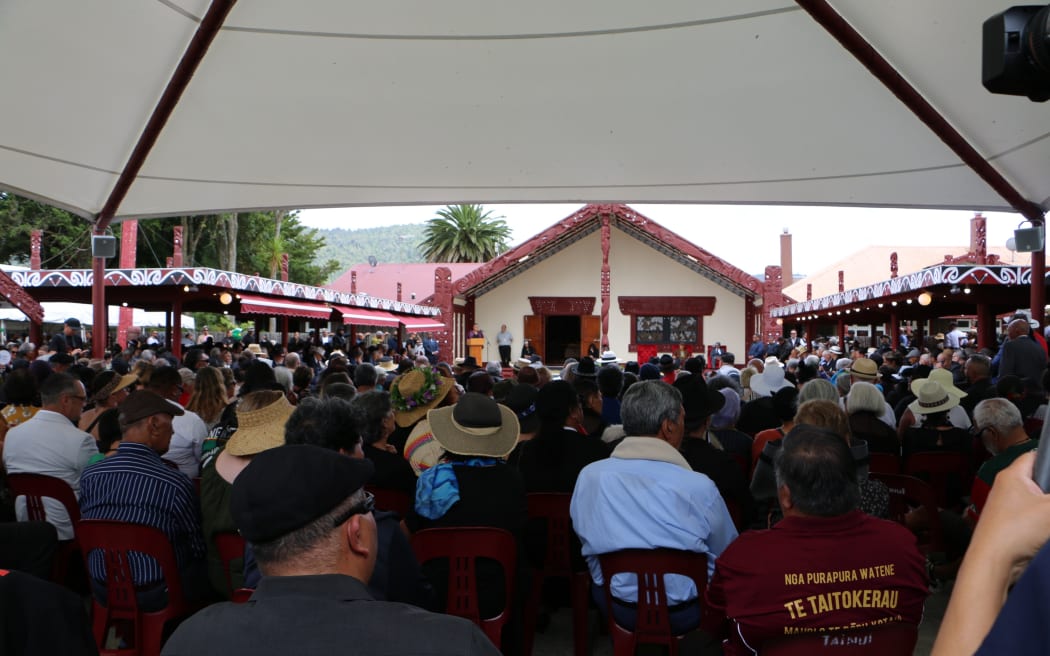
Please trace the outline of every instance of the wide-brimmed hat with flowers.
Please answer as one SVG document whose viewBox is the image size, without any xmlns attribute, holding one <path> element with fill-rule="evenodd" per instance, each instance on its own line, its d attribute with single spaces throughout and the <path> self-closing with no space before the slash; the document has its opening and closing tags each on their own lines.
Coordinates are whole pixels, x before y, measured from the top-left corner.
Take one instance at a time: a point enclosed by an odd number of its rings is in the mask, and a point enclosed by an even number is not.
<svg viewBox="0 0 1050 656">
<path fill-rule="evenodd" d="M 415 368 L 395 379 L 391 386 L 390 397 L 395 413 L 395 421 L 400 428 L 410 426 L 426 415 L 427 411 L 437 406 L 446 396 L 454 383 L 451 379 L 443 378 L 438 371 L 430 367 L 423 366 Z"/>
</svg>

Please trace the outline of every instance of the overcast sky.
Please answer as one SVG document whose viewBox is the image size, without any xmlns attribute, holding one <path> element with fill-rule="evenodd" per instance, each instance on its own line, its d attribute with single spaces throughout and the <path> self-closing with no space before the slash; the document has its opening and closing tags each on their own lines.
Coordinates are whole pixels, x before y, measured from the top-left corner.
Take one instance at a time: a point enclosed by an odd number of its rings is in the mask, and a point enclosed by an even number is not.
<svg viewBox="0 0 1050 656">
<path fill-rule="evenodd" d="M 793 234 L 794 270 L 796 274 L 808 274 L 854 254 L 862 256 L 865 245 L 891 245 L 967 246 L 969 242 L 969 220 L 974 214 L 967 211 L 727 205 L 658 205 L 632 204 L 637 211 L 741 269 L 753 274 L 762 274 L 766 265 L 779 265 L 779 236 L 785 228 Z M 388 207 L 302 210 L 299 218 L 308 226 L 320 228 L 362 228 L 402 224 L 421 224 L 433 217 L 440 206 L 394 206 Z M 581 205 L 494 204 L 484 206 L 496 216 L 503 216 L 513 231 L 512 246 L 523 242 L 578 209 Z M 984 213 L 988 220 L 988 247 L 1001 251 L 1022 219 L 1018 214 Z"/>
</svg>

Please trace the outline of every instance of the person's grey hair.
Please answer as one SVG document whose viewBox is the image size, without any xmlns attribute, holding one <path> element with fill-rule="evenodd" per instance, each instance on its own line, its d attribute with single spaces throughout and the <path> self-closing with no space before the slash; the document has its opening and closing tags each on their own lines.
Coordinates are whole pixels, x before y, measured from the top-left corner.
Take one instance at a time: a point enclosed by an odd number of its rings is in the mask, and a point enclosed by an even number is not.
<svg viewBox="0 0 1050 656">
<path fill-rule="evenodd" d="M 290 391 L 293 385 L 293 377 L 292 370 L 285 367 L 274 367 L 274 375 L 277 382 L 283 387 L 285 391 Z"/>
<path fill-rule="evenodd" d="M 796 369 L 801 361 L 797 358 L 789 358 L 785 364 L 785 369 Z"/>
<path fill-rule="evenodd" d="M 711 377 L 707 382 L 708 388 L 712 391 L 720 391 L 721 389 L 728 388 L 734 390 L 737 394 L 741 394 L 743 389 L 739 381 L 725 374 L 718 374 Z"/>
<path fill-rule="evenodd" d="M 502 372 L 502 368 L 500 363 L 495 361 L 487 363 L 485 368 L 485 372 L 493 376 L 500 376 Z"/>
<path fill-rule="evenodd" d="M 294 352 L 291 352 L 286 354 L 284 361 L 284 366 L 291 371 L 298 367 L 301 363 L 301 359 L 298 353 Z"/>
<path fill-rule="evenodd" d="M 839 401 L 839 395 L 835 385 L 828 381 L 823 379 L 818 378 L 809 381 L 801 386 L 798 400 L 800 405 L 811 400 L 822 400 Z"/>
<path fill-rule="evenodd" d="M 813 354 L 809 354 L 804 359 L 804 364 L 815 367 L 819 367 L 820 360 L 819 356 Z"/>
<path fill-rule="evenodd" d="M 268 566 L 298 561 L 304 556 L 322 545 L 332 537 L 333 533 L 343 523 L 335 524 L 339 519 L 344 518 L 351 509 L 364 502 L 365 492 L 363 488 L 357 491 L 330 511 L 302 527 L 271 541 L 251 543 L 255 557 L 264 574 Z"/>
<path fill-rule="evenodd" d="M 367 363 L 363 363 L 356 366 L 354 370 L 354 383 L 357 388 L 362 386 L 373 387 L 377 384 L 378 378 L 378 373 L 376 369 L 372 364 Z"/>
<path fill-rule="evenodd" d="M 839 394 L 844 397 L 849 394 L 851 387 L 851 376 L 847 374 L 842 374 L 836 377 L 835 382 L 836 387 Z"/>
<path fill-rule="evenodd" d="M 882 413 L 885 407 L 884 397 L 877 387 L 871 383 L 858 381 L 852 383 L 846 403 L 848 413 L 851 415 L 858 412 L 872 412 L 878 415 Z"/>
<path fill-rule="evenodd" d="M 140 359 L 144 360 L 148 362 L 153 362 L 156 358 L 154 351 L 150 349 L 143 349 L 140 354 Z"/>
<path fill-rule="evenodd" d="M 351 403 L 351 407 L 354 413 L 354 419 L 364 444 L 369 445 L 373 444 L 381 439 L 382 425 L 385 418 L 392 408 L 389 392 L 372 390 L 356 396 Z"/>
<path fill-rule="evenodd" d="M 989 398 L 978 403 L 974 410 L 974 426 L 979 428 L 992 427 L 1001 435 L 1006 435 L 1018 427 L 1023 426 L 1023 419 L 1019 410 L 1015 404 L 1008 399 L 1000 398 Z"/>
<path fill-rule="evenodd" d="M 17 355 L 21 357 L 25 357 L 32 353 L 36 350 L 35 344 L 31 342 L 24 342 L 18 347 L 17 351 Z"/>
<path fill-rule="evenodd" d="M 625 394 L 621 406 L 621 416 L 626 436 L 654 436 L 658 434 L 664 420 L 677 421 L 682 413 L 682 396 L 678 390 L 664 382 L 651 380 L 639 382 L 631 386 Z"/>
</svg>

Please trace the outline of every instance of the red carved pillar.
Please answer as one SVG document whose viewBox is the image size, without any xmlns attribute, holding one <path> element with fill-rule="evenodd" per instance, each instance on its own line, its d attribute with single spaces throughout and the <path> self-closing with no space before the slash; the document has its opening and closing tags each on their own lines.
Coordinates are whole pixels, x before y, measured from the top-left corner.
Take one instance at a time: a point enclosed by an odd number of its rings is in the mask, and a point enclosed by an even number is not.
<svg viewBox="0 0 1050 656">
<path fill-rule="evenodd" d="M 997 345 L 997 336 L 996 332 L 997 324 L 994 312 L 988 303 L 980 303 L 976 305 L 977 315 L 977 332 L 978 348 L 988 348 L 995 349 Z"/>
<path fill-rule="evenodd" d="M 31 255 L 30 260 L 30 266 L 32 270 L 41 270 L 41 256 L 42 230 L 38 229 L 33 229 L 30 234 Z"/>
<path fill-rule="evenodd" d="M 184 251 L 183 230 L 183 226 L 175 226 L 173 229 L 173 254 L 171 266 L 178 268 L 184 267 Z"/>
<path fill-rule="evenodd" d="M 286 252 L 281 255 L 280 268 L 280 277 L 283 282 L 289 282 L 289 256 Z"/>
<path fill-rule="evenodd" d="M 890 255 L 890 264 L 891 278 L 895 278 L 898 277 L 898 256 L 897 252 L 892 252 Z"/>
<path fill-rule="evenodd" d="M 121 225 L 121 241 L 119 265 L 122 269 L 135 269 L 137 250 L 137 220 L 131 219 L 124 221 Z M 128 332 L 133 323 L 133 308 L 122 306 L 119 311 L 117 337 L 117 343 L 127 346 L 128 340 Z"/>
<path fill-rule="evenodd" d="M 838 292 L 843 293 L 845 288 L 844 279 L 844 271 L 839 269 L 838 274 Z"/>
<path fill-rule="evenodd" d="M 806 292 L 806 300 L 812 300 L 812 285 L 811 283 L 807 283 Z"/>
<path fill-rule="evenodd" d="M 434 273 L 434 305 L 441 311 L 440 319 L 444 326 L 443 330 L 435 331 L 435 338 L 439 345 L 439 359 L 452 360 L 452 341 L 454 316 L 453 303 L 452 274 L 448 267 L 437 267 Z M 352 285 L 355 284 L 356 274 L 352 274 Z"/>
<path fill-rule="evenodd" d="M 986 218 L 978 211 L 971 220 L 971 251 L 975 256 L 976 264 L 987 264 L 987 236 Z"/>
<path fill-rule="evenodd" d="M 609 256 L 611 240 L 610 216 L 604 213 L 601 217 L 601 232 L 602 262 L 600 284 L 601 308 L 600 307 L 601 327 L 600 345 L 603 351 L 609 349 L 609 339 L 608 335 L 609 327 L 610 302 L 611 290 L 611 272 L 609 264 Z"/>
<path fill-rule="evenodd" d="M 351 279 L 350 294 L 357 294 L 357 271 L 351 271 Z"/>
<path fill-rule="evenodd" d="M 900 325 L 899 316 L 896 310 L 891 310 L 889 314 L 889 324 L 890 342 L 893 349 L 899 348 L 900 342 Z"/>
<path fill-rule="evenodd" d="M 396 293 L 396 300 L 400 302 L 401 300 L 402 302 L 402 291 L 403 287 L 401 282 L 397 282 Z"/>
<path fill-rule="evenodd" d="M 782 289 L 782 279 L 781 266 L 767 266 L 765 270 L 765 279 L 763 283 L 763 302 L 762 309 L 763 339 L 767 342 L 777 338 L 782 335 L 782 331 L 776 319 L 772 317 L 772 311 L 784 304 Z"/>
</svg>

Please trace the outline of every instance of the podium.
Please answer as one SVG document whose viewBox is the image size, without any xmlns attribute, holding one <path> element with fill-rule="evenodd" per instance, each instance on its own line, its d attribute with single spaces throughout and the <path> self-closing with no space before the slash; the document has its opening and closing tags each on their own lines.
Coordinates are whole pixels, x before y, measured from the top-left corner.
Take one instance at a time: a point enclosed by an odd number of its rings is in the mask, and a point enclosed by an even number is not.
<svg viewBox="0 0 1050 656">
<path fill-rule="evenodd" d="M 484 367 L 484 356 L 485 338 L 468 338 L 466 341 L 468 352 L 468 356 L 473 357 L 480 366 Z"/>
</svg>

